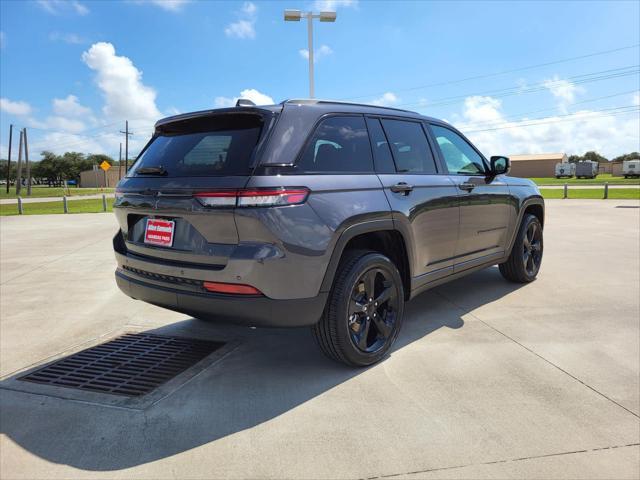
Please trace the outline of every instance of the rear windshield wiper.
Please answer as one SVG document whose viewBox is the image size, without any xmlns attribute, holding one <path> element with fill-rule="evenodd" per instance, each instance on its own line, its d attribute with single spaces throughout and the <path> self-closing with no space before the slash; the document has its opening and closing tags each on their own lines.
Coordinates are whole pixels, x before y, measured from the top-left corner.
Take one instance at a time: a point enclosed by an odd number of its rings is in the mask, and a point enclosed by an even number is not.
<svg viewBox="0 0 640 480">
<path fill-rule="evenodd" d="M 135 173 L 137 174 L 146 175 L 163 175 L 167 174 L 167 171 L 161 166 L 153 166 L 149 167 L 142 167 L 137 169 Z"/>
</svg>

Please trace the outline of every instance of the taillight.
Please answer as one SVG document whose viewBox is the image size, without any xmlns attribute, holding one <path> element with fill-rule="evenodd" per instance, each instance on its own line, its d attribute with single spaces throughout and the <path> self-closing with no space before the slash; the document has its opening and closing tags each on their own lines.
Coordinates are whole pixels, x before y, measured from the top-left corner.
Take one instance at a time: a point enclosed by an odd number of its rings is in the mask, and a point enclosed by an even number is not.
<svg viewBox="0 0 640 480">
<path fill-rule="evenodd" d="M 207 290 L 211 292 L 218 293 L 230 294 L 249 295 L 261 295 L 262 293 L 257 289 L 249 285 L 217 282 L 211 282 L 205 281 L 202 286 Z"/>
<path fill-rule="evenodd" d="M 294 205 L 304 203 L 308 196 L 310 190 L 305 187 L 298 187 L 294 188 L 274 188 L 256 189 L 224 190 L 208 192 L 200 192 L 193 196 L 203 205 L 209 207 L 249 207 Z"/>
</svg>

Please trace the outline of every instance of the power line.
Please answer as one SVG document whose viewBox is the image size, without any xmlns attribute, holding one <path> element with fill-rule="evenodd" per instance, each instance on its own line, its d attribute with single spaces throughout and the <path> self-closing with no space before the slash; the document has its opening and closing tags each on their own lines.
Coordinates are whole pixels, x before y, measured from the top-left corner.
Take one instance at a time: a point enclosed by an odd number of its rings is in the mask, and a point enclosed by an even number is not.
<svg viewBox="0 0 640 480">
<path fill-rule="evenodd" d="M 475 133 L 507 129 L 558 123 L 562 123 L 570 121 L 577 121 L 586 119 L 599 118 L 640 112 L 640 107 L 636 106 L 627 106 L 623 107 L 615 107 L 611 109 L 599 110 L 581 114 L 581 113 L 567 115 L 566 117 L 574 117 L 572 118 L 557 118 L 552 120 L 530 123 L 519 123 L 498 127 L 465 131 L 465 134 Z M 596 112 L 604 112 L 609 110 L 609 113 L 593 114 Z M 621 111 L 612 111 L 618 109 Z"/>
<path fill-rule="evenodd" d="M 563 59 L 506 70 L 492 73 L 472 76 L 448 81 L 444 81 L 401 89 L 395 89 L 396 92 L 402 92 L 413 91 L 437 86 L 452 85 L 468 81 L 494 77 L 507 74 L 563 63 L 617 52 L 634 48 L 638 48 L 640 44 L 636 44 L 617 48 Z M 380 95 L 387 92 L 379 92 L 371 94 L 344 98 L 341 100 L 355 100 Z"/>
<path fill-rule="evenodd" d="M 570 81 L 572 85 L 577 85 L 627 76 L 640 74 L 639 64 L 630 66 L 588 73 L 551 81 L 541 82 L 525 88 L 517 87 L 508 87 L 508 88 L 469 93 L 448 97 L 441 98 L 427 104 L 428 107 L 432 107 L 449 105 L 457 103 L 471 96 L 489 95 L 495 98 L 503 98 L 509 96 L 531 93 L 548 90 L 551 87 L 560 85 L 564 82 Z M 397 107 L 402 107 L 419 104 L 421 102 L 411 102 L 395 105 Z"/>
<path fill-rule="evenodd" d="M 482 127 L 496 125 L 503 123 L 503 120 L 511 119 L 537 113 L 558 110 L 558 105 L 553 107 L 535 110 L 526 112 L 522 112 L 502 117 L 502 120 L 498 122 L 494 121 L 474 122 L 467 124 L 467 126 L 471 125 L 475 127 Z M 582 104 L 590 103 L 624 95 L 629 95 L 638 91 L 637 88 L 633 90 L 608 95 L 579 101 L 566 105 L 566 107 L 571 107 Z"/>
</svg>

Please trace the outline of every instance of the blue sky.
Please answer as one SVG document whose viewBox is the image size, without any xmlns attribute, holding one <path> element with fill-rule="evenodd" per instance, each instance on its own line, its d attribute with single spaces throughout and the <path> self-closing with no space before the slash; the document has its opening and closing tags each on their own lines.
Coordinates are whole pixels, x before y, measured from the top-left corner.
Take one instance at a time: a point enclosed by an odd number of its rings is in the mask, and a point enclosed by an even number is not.
<svg viewBox="0 0 640 480">
<path fill-rule="evenodd" d="M 131 149 L 133 153 L 147 141 L 156 118 L 175 113 L 227 105 L 242 94 L 261 102 L 308 96 L 306 24 L 282 21 L 284 8 L 338 10 L 337 23 L 315 23 L 316 91 L 317 98 L 345 99 L 407 108 L 450 121 L 469 134 L 486 155 L 562 151 L 579 154 L 595 148 L 609 157 L 640 148 L 638 103 L 640 51 L 640 2 L 446 2 L 288 1 L 284 2 L 143 1 L 0 1 L 0 155 L 6 156 L 9 123 L 28 128 L 32 157 L 44 149 L 117 154 L 124 121 L 129 118 L 134 135 Z"/>
</svg>

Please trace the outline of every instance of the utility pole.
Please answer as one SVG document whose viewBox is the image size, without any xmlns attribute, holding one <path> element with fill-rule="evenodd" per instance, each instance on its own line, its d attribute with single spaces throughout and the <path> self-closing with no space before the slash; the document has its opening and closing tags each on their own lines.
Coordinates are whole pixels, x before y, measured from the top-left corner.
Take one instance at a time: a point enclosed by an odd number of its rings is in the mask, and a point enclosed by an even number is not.
<svg viewBox="0 0 640 480">
<path fill-rule="evenodd" d="M 10 183 L 11 161 L 12 139 L 13 125 L 12 123 L 10 126 L 9 139 L 8 152 L 7 173 L 7 177 L 6 192 L 8 195 L 10 188 Z"/>
<path fill-rule="evenodd" d="M 16 190 L 16 195 L 20 195 L 21 188 L 22 168 L 22 164 L 23 142 L 23 132 L 24 131 L 20 130 L 19 145 L 18 162 L 17 167 Z"/>
<path fill-rule="evenodd" d="M 31 197 L 32 191 L 32 185 L 30 165 L 28 151 L 27 130 L 25 126 L 23 129 L 25 156 L 26 171 L 27 185 L 27 195 Z"/>
<path fill-rule="evenodd" d="M 122 144 L 120 141 L 119 150 L 119 179 L 122 179 Z"/>
<path fill-rule="evenodd" d="M 127 174 L 128 168 L 128 144 L 129 136 L 133 135 L 133 132 L 129 132 L 128 125 L 128 119 L 125 123 L 125 131 L 120 131 L 120 133 L 125 134 L 125 175 Z"/>
</svg>

